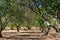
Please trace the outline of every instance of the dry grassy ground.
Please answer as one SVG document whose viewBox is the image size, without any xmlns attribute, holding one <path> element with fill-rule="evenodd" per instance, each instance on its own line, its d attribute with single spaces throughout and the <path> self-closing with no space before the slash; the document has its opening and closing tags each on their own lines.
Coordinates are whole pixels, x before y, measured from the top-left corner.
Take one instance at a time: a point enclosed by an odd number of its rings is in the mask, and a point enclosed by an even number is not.
<svg viewBox="0 0 60 40">
<path fill-rule="evenodd" d="M 15 30 L 5 30 L 2 32 L 3 38 L 0 38 L 0 40 L 60 40 L 60 33 L 56 33 L 55 30 L 51 29 L 48 35 L 43 35 L 43 32 L 42 34 L 40 30 L 33 29 L 35 30 L 20 30 L 20 32 L 18 32 Z"/>
</svg>

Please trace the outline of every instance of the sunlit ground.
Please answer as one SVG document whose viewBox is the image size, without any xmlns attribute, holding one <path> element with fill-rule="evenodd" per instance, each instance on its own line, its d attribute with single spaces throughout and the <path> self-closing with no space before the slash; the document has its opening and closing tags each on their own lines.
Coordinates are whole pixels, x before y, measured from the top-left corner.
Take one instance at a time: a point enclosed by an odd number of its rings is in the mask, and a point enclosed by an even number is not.
<svg viewBox="0 0 60 40">
<path fill-rule="evenodd" d="M 43 32 L 42 34 L 39 28 L 35 29 L 35 28 L 30 29 L 32 30 L 29 30 L 25 29 L 27 30 L 20 29 L 18 33 L 16 29 L 15 30 L 7 29 L 6 29 L 2 32 L 3 38 L 0 38 L 0 40 L 60 40 L 60 36 L 58 32 L 57 34 L 54 29 L 51 29 L 48 35 L 44 35 Z"/>
</svg>

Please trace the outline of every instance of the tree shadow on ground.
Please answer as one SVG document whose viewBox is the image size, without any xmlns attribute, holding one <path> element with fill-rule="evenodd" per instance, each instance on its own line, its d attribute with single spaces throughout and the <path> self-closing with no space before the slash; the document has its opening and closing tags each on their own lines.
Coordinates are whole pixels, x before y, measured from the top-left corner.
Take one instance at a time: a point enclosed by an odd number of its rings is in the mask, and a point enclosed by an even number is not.
<svg viewBox="0 0 60 40">
<path fill-rule="evenodd" d="M 14 35 L 16 36 L 11 36 L 6 39 L 10 39 L 19 40 L 44 40 L 46 38 L 42 38 L 34 37 L 27 35 L 22 35 L 24 36 L 18 35 Z"/>
</svg>

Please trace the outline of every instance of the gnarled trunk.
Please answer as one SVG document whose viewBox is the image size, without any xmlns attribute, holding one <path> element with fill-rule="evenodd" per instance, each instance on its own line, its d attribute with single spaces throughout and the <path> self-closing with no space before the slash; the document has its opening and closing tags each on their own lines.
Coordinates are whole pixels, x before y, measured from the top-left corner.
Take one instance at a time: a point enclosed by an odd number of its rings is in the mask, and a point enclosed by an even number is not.
<svg viewBox="0 0 60 40">
<path fill-rule="evenodd" d="M 29 26 L 27 26 L 28 30 L 31 30 L 31 27 Z"/>
<path fill-rule="evenodd" d="M 17 27 L 17 31 L 19 32 L 19 27 Z"/>
<path fill-rule="evenodd" d="M 17 30 L 18 33 L 19 31 L 19 26 L 20 25 L 16 26 Z"/>
<path fill-rule="evenodd" d="M 3 37 L 2 34 L 2 30 L 0 30 L 0 38 Z"/>
<path fill-rule="evenodd" d="M 50 25 L 49 24 L 48 29 L 45 34 L 45 35 L 49 35 L 48 34 L 51 28 L 49 27 L 51 27 L 55 30 L 57 31 L 55 32 L 59 32 L 59 28 L 58 30 L 55 26 Z"/>
</svg>

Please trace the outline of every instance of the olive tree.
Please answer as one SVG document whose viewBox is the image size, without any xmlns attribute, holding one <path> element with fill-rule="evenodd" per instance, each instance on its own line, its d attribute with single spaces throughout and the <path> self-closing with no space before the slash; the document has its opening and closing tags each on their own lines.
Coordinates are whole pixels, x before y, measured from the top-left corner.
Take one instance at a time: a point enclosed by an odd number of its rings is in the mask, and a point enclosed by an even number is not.
<svg viewBox="0 0 60 40">
<path fill-rule="evenodd" d="M 59 6 L 60 2 L 59 0 L 27 0 L 29 1 L 26 0 L 26 3 L 22 2 L 24 3 L 20 3 L 21 6 L 25 6 L 29 8 L 31 8 L 29 9 L 38 15 L 38 20 L 37 21 L 39 22 L 40 26 L 42 29 L 43 31 L 44 29 L 46 33 L 44 34 L 48 34 L 49 29 L 50 31 L 50 26 L 51 26 L 57 31 L 59 31 L 59 28 L 55 25 L 58 25 L 56 22 L 60 23 L 57 21 L 60 20 L 59 14 L 60 16 L 59 12 L 60 14 L 59 10 L 60 12 L 60 4 Z M 52 23 L 50 20 L 50 19 L 54 21 Z M 56 19 L 56 21 L 53 20 Z M 47 24 L 48 21 L 49 24 Z M 47 27 L 47 31 L 46 29 Z"/>
<path fill-rule="evenodd" d="M 8 24 L 10 19 L 10 18 L 14 18 L 12 16 L 16 15 L 17 13 L 15 12 L 18 12 L 19 8 L 17 4 L 16 5 L 17 1 L 7 0 L 0 0 L 0 37 L 2 37 L 2 32 Z"/>
</svg>

